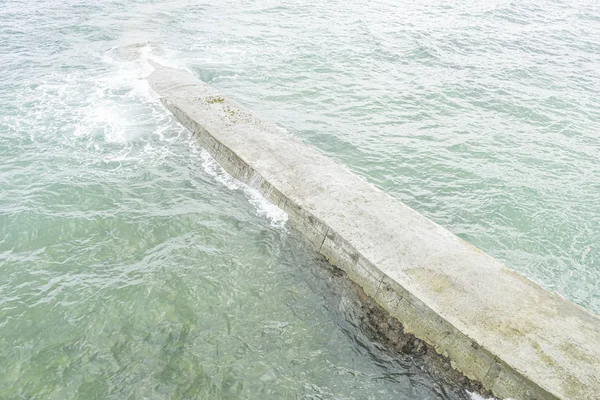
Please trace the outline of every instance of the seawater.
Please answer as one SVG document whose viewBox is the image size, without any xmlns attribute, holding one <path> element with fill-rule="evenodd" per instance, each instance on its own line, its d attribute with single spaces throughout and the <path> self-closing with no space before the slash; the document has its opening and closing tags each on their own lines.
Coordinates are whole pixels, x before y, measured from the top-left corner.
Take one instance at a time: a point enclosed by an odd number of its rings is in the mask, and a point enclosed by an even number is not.
<svg viewBox="0 0 600 400">
<path fill-rule="evenodd" d="M 469 394 L 430 375 L 411 357 L 393 358 L 361 329 L 348 302 L 353 290 L 321 266 L 319 259 L 286 225 L 286 214 L 264 200 L 255 190 L 230 178 L 160 104 L 144 79 L 152 71 L 148 59 L 188 70 L 344 164 L 394 196 L 548 288 L 596 312 L 600 312 L 600 110 L 600 5 L 591 1 L 376 2 L 254 1 L 4 1 L 0 3 L 0 360 L 0 399 L 129 398 L 207 398 L 466 399 Z"/>
</svg>

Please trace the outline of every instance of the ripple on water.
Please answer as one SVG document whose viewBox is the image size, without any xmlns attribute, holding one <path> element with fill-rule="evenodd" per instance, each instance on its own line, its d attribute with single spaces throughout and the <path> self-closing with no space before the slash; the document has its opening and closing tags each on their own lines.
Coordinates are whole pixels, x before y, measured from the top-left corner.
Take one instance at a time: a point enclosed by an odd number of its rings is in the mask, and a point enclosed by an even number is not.
<svg viewBox="0 0 600 400">
<path fill-rule="evenodd" d="M 466 393 L 423 371 L 415 360 L 391 358 L 357 326 L 347 305 L 352 292 L 320 266 L 314 255 L 285 225 L 286 215 L 264 201 L 255 191 L 229 178 L 185 130 L 173 122 L 143 78 L 151 71 L 148 59 L 189 70 L 361 174 L 385 190 L 540 283 L 593 310 L 599 312 L 600 247 L 595 239 L 600 228 L 599 144 L 598 55 L 598 4 L 586 1 L 517 3 L 488 1 L 472 4 L 414 1 L 399 6 L 391 2 L 290 2 L 285 4 L 181 1 L 38 2 L 15 1 L 0 3 L 0 157 L 0 380 L 0 398 L 204 398 L 408 398 L 467 399 Z"/>
</svg>

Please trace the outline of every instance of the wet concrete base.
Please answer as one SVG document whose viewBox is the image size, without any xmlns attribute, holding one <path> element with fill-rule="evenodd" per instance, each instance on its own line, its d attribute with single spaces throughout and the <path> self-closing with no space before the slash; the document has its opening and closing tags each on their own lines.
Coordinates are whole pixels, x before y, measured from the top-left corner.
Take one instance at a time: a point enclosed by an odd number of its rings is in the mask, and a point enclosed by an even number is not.
<svg viewBox="0 0 600 400">
<path fill-rule="evenodd" d="M 413 363 L 433 378 L 439 385 L 440 389 L 444 392 L 444 387 L 450 387 L 455 389 L 453 394 L 444 393 L 445 397 L 452 398 L 458 396 L 467 400 L 471 399 L 470 393 L 474 393 L 486 399 L 498 399 L 479 382 L 468 378 L 451 366 L 451 359 L 439 354 L 429 345 L 411 334 L 406 332 L 401 322 L 392 316 L 364 292 L 362 288 L 351 280 L 344 271 L 330 264 L 323 256 L 316 254 L 315 260 L 319 267 L 325 269 L 332 279 L 336 281 L 337 291 L 341 288 L 346 288 L 350 290 L 344 290 L 345 299 L 351 302 L 353 317 L 359 328 L 370 340 L 378 344 L 379 349 L 383 351 L 392 358 L 412 359 Z"/>
</svg>

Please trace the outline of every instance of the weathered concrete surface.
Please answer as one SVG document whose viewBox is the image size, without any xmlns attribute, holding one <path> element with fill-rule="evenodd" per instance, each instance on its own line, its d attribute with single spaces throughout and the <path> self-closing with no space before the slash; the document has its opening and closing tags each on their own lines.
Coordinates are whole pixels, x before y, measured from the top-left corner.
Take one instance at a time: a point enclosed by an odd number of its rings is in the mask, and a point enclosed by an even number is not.
<svg viewBox="0 0 600 400">
<path fill-rule="evenodd" d="M 521 399 L 600 399 L 600 317 L 542 288 L 505 267 L 498 261 L 378 189 L 312 148 L 244 109 L 189 73 L 156 65 L 148 80 L 166 106 L 184 126 L 197 134 L 201 143 L 230 174 L 259 189 L 265 196 L 288 213 L 290 222 L 333 264 L 343 270 L 411 333 L 433 346 L 441 354 L 449 357 L 455 367 L 468 377 L 479 381 L 497 396 Z"/>
</svg>

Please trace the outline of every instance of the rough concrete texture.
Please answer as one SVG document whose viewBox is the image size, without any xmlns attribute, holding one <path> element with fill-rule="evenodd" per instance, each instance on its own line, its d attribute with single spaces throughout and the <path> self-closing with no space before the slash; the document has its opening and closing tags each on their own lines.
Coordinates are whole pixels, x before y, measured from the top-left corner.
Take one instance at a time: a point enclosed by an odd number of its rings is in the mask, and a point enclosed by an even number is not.
<svg viewBox="0 0 600 400">
<path fill-rule="evenodd" d="M 155 65 L 155 70 L 147 79 L 165 105 L 185 127 L 196 133 L 201 143 L 230 174 L 259 189 L 264 196 L 288 213 L 291 224 L 306 236 L 308 241 L 334 265 L 341 269 L 381 306 L 401 322 L 407 332 L 424 341 L 452 361 L 452 366 L 469 378 L 478 381 L 497 396 L 519 399 L 600 399 L 600 317 L 544 289 L 509 269 L 493 258 L 383 192 L 311 147 L 246 110 L 188 72 Z"/>
</svg>

